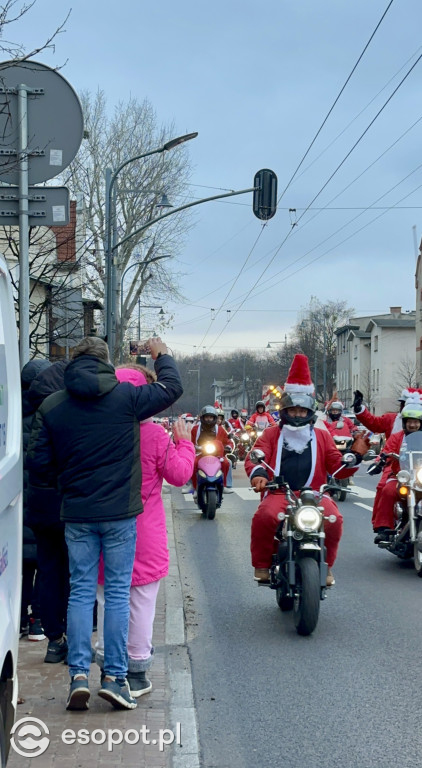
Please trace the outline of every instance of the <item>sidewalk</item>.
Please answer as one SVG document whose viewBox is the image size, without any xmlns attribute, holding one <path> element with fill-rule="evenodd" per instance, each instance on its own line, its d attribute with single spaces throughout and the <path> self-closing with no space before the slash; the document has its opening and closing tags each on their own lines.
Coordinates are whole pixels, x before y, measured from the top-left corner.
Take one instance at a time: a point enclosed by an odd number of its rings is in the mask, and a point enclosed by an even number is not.
<svg viewBox="0 0 422 768">
<path fill-rule="evenodd" d="M 7 768 L 93 768 L 123 766 L 129 768 L 199 768 L 198 747 L 189 658 L 185 644 L 182 593 L 173 532 L 170 488 L 164 487 L 163 497 L 166 508 L 170 555 L 170 573 L 160 586 L 154 630 L 155 663 L 151 669 L 152 692 L 138 699 L 138 708 L 131 711 L 117 711 L 96 695 L 100 685 L 100 674 L 96 664 L 91 665 L 90 686 L 91 691 L 90 708 L 87 712 L 67 712 L 65 707 L 69 683 L 68 667 L 63 664 L 45 664 L 43 660 L 48 642 L 29 642 L 26 638 L 19 641 L 19 694 L 25 701 L 17 707 L 16 720 L 38 718 L 42 723 L 34 724 L 38 730 L 27 735 L 26 749 L 21 725 L 15 733 L 16 746 L 26 755 L 17 754 L 11 746 Z M 42 754 L 38 754 L 46 734 L 43 724 L 48 728 L 49 747 Z M 61 737 L 66 729 L 70 730 L 65 736 L 66 744 Z M 86 735 L 78 733 L 86 728 Z"/>
</svg>

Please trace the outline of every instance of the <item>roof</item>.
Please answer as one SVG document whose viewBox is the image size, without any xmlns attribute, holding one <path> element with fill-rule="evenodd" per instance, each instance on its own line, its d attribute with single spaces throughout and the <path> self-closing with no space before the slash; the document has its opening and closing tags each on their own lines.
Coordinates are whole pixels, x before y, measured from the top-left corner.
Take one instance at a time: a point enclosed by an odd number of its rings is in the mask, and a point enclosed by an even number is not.
<svg viewBox="0 0 422 768">
<path fill-rule="evenodd" d="M 343 333 L 344 331 L 351 330 L 359 329 L 359 325 L 356 325 L 349 324 L 342 326 L 335 329 L 334 332 L 335 335 L 339 335 Z"/>
<path fill-rule="evenodd" d="M 390 328 L 415 328 L 415 315 L 413 315 L 408 317 L 402 318 L 377 319 L 373 318 L 369 323 L 367 327 L 367 332 L 371 330 L 373 326 L 383 327 Z"/>
<path fill-rule="evenodd" d="M 351 331 L 348 336 L 347 341 L 351 341 L 354 337 L 356 338 L 360 338 L 364 339 L 371 338 L 371 334 L 363 331 L 358 330 L 356 331 Z"/>
</svg>

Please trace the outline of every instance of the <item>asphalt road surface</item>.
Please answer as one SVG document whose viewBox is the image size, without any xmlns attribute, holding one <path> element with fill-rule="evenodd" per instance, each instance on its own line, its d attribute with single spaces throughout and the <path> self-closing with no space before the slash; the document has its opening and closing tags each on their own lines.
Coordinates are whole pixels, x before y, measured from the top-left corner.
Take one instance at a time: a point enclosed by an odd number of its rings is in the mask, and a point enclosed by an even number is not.
<svg viewBox="0 0 422 768">
<path fill-rule="evenodd" d="M 234 494 L 226 495 L 214 521 L 204 520 L 191 497 L 173 488 L 175 531 L 183 587 L 188 642 L 198 720 L 202 768 L 294 768 L 308 766 L 315 768 L 415 768 L 422 764 L 422 581 L 413 570 L 413 561 L 403 562 L 373 545 L 371 510 L 377 478 L 369 478 L 360 468 L 353 489 L 359 494 L 339 505 L 344 517 L 344 531 L 334 571 L 337 583 L 321 606 L 319 624 L 311 637 L 298 637 L 290 613 L 282 614 L 276 604 L 274 591 L 254 583 L 249 550 L 250 522 L 257 505 L 257 497 L 250 489 L 241 463 L 234 473 Z"/>
</svg>

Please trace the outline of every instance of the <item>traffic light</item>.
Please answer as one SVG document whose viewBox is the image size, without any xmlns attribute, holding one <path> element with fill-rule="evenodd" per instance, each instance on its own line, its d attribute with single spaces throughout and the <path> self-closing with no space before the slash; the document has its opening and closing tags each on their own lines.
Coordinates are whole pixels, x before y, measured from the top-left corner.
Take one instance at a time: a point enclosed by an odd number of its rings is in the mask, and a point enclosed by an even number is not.
<svg viewBox="0 0 422 768">
<path fill-rule="evenodd" d="M 266 169 L 262 169 L 255 174 L 254 180 L 253 209 L 255 216 L 262 220 L 268 220 L 273 217 L 276 212 L 277 206 L 277 176 L 272 170 Z"/>
</svg>

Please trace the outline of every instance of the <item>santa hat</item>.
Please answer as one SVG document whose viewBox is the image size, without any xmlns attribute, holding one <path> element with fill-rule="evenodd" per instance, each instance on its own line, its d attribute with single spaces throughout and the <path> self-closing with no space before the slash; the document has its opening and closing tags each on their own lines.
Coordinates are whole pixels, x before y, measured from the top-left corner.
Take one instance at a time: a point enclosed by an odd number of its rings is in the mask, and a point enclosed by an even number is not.
<svg viewBox="0 0 422 768">
<path fill-rule="evenodd" d="M 413 400 L 415 402 L 420 402 L 422 393 L 422 390 L 419 388 L 408 387 L 403 389 L 401 395 L 398 399 L 399 403 L 401 401 Z"/>
<path fill-rule="evenodd" d="M 292 363 L 290 367 L 284 389 L 285 393 L 296 392 L 300 392 L 312 395 L 314 392 L 314 384 L 312 383 L 309 365 L 307 356 L 303 354 L 296 354 L 293 359 Z"/>
</svg>

